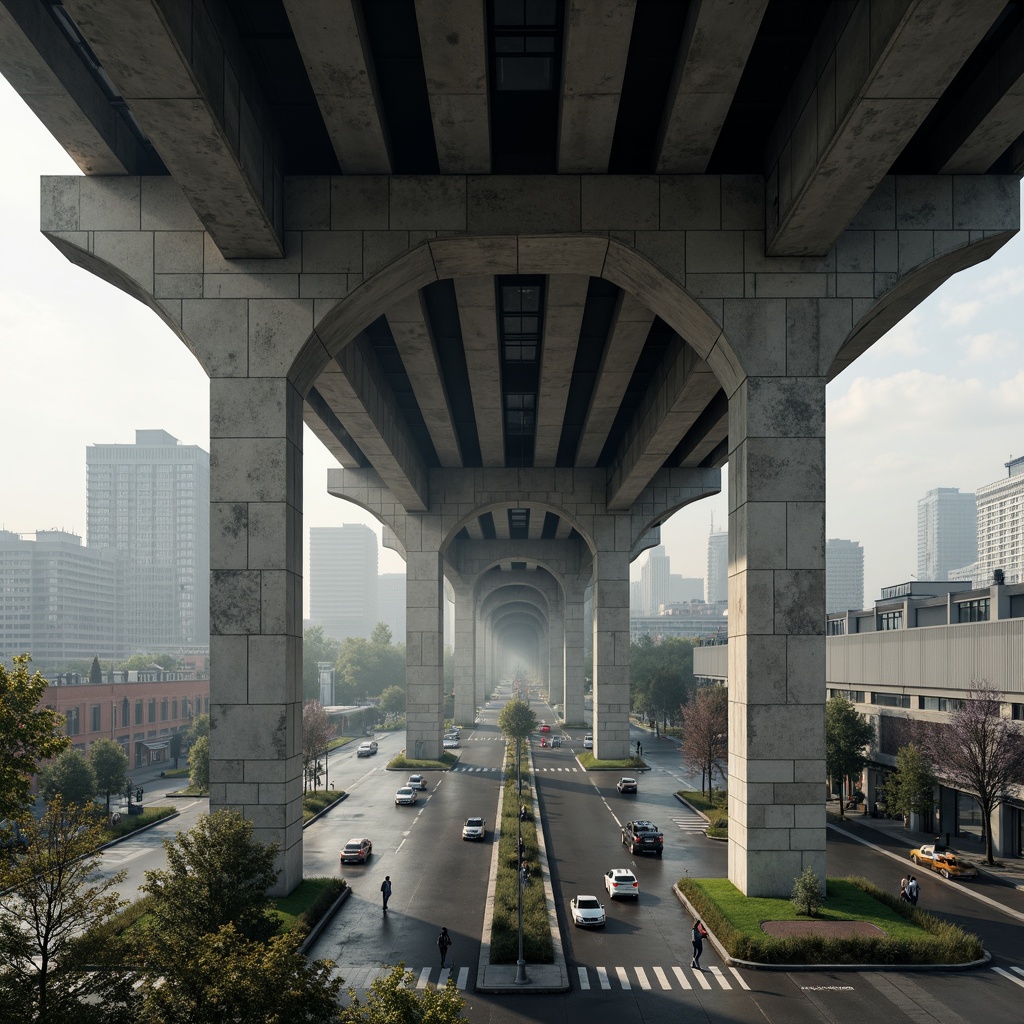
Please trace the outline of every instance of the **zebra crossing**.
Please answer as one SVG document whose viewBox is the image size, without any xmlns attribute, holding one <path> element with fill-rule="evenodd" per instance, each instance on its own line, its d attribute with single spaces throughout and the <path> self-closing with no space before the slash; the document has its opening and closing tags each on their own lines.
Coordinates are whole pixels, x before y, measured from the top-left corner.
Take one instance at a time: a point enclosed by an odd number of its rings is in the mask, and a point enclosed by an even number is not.
<svg viewBox="0 0 1024 1024">
<path fill-rule="evenodd" d="M 681 811 L 671 816 L 671 820 L 678 829 L 685 832 L 704 833 L 708 826 L 708 821 L 701 815 L 695 812 Z"/>
<path fill-rule="evenodd" d="M 432 984 L 439 989 L 446 986 L 450 978 L 454 978 L 456 986 L 460 991 L 465 991 L 469 985 L 469 967 L 462 966 L 440 968 L 427 966 L 418 969 L 408 968 L 406 986 L 422 991 Z M 370 989 L 375 980 L 389 976 L 394 968 L 388 965 L 352 965 L 345 967 L 335 967 L 331 972 L 333 976 L 343 978 L 346 988 L 356 989 L 357 993 Z"/>
<path fill-rule="evenodd" d="M 749 987 L 737 969 L 730 966 L 724 969 L 716 965 L 700 970 L 674 965 L 667 969 L 656 965 L 651 968 L 618 966 L 611 967 L 599 966 L 592 968 L 581 966 L 576 967 L 580 991 L 640 990 L 650 991 L 656 988 L 663 991 L 679 989 L 685 990 L 724 991 L 740 990 L 749 991 Z M 593 969 L 596 985 L 590 980 Z M 648 974 L 648 970 L 653 976 L 653 980 Z"/>
<path fill-rule="evenodd" d="M 452 772 L 481 772 L 500 773 L 504 770 L 500 767 L 474 766 L 465 765 L 467 766 L 456 765 L 449 770 Z M 555 773 L 559 772 L 572 773 L 576 773 L 581 770 L 577 767 L 534 767 L 533 771 L 536 773 Z"/>
<path fill-rule="evenodd" d="M 1024 968 L 1012 965 L 1008 969 L 998 966 L 993 966 L 991 970 L 1024 989 Z"/>
</svg>

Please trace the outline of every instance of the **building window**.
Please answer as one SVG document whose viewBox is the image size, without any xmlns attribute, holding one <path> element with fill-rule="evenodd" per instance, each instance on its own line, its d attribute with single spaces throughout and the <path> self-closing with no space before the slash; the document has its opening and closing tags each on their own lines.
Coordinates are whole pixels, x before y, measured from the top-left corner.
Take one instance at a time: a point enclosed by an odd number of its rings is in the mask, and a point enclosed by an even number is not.
<svg viewBox="0 0 1024 1024">
<path fill-rule="evenodd" d="M 168 699 L 163 697 L 160 707 L 160 721 L 164 722 L 168 720 Z"/>
<path fill-rule="evenodd" d="M 872 703 L 876 705 L 910 709 L 910 696 L 903 694 L 895 694 L 874 692 L 872 695 Z"/>
<path fill-rule="evenodd" d="M 879 613 L 879 630 L 885 631 L 903 629 L 903 610 Z"/>
<path fill-rule="evenodd" d="M 122 702 L 121 717 L 121 724 L 122 728 L 126 728 L 130 726 L 130 704 L 127 698 L 125 697 Z"/>
<path fill-rule="evenodd" d="M 90 726 L 91 732 L 95 733 L 100 731 L 102 727 L 101 722 L 101 709 L 100 705 L 93 705 L 90 709 L 90 714 L 91 724 Z"/>
<path fill-rule="evenodd" d="M 533 435 L 534 431 L 536 396 L 532 394 L 510 393 L 505 396 L 506 420 L 506 433 L 512 435 Z"/>
<path fill-rule="evenodd" d="M 143 704 L 143 700 L 137 700 L 135 703 L 135 725 L 142 725 L 144 721 Z"/>
<path fill-rule="evenodd" d="M 990 615 L 990 598 L 984 598 L 957 603 L 959 623 L 970 622 L 989 621 Z"/>
<path fill-rule="evenodd" d="M 944 712 L 947 713 L 955 713 L 963 709 L 965 703 L 962 699 L 946 698 L 923 696 L 919 698 L 919 708 L 923 710 Z"/>
<path fill-rule="evenodd" d="M 157 703 L 155 698 L 150 698 L 148 705 L 147 723 L 155 723 L 156 719 Z"/>
<path fill-rule="evenodd" d="M 853 703 L 865 703 L 865 691 L 860 691 L 844 689 L 830 689 L 829 692 L 830 697 L 841 697 Z"/>
<path fill-rule="evenodd" d="M 80 730 L 79 711 L 79 707 L 73 707 L 66 710 L 66 735 L 71 736 L 75 736 L 79 734 Z"/>
<path fill-rule="evenodd" d="M 176 698 L 171 701 L 171 719 L 176 721 L 178 718 L 178 699 Z"/>
<path fill-rule="evenodd" d="M 842 635 L 846 635 L 847 631 L 847 624 L 845 619 L 833 619 L 827 621 L 827 635 L 831 636 Z"/>
<path fill-rule="evenodd" d="M 1014 703 L 1011 706 L 1011 716 L 1013 720 L 1020 721 L 1024 721 L 1024 704 Z"/>
</svg>

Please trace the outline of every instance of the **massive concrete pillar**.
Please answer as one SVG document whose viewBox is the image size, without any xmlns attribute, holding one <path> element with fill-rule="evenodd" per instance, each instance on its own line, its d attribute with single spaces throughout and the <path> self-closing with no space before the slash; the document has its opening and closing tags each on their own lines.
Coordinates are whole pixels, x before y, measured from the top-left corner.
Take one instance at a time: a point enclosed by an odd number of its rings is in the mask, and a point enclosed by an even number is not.
<svg viewBox="0 0 1024 1024">
<path fill-rule="evenodd" d="M 729 444 L 729 878 L 742 892 L 753 895 L 789 896 L 795 879 L 808 866 L 825 881 L 824 752 L 825 378 L 808 371 L 806 375 L 750 376 L 730 396 Z M 787 350 L 794 351 L 798 325 L 789 317 Z M 804 350 L 818 347 L 803 337 Z"/>
<path fill-rule="evenodd" d="M 441 755 L 444 718 L 443 682 L 444 678 L 443 609 L 444 595 L 439 522 L 434 515 L 409 516 L 405 539 L 407 562 L 406 702 L 407 708 L 406 755 L 411 758 L 439 759 Z"/>
<path fill-rule="evenodd" d="M 629 616 L 629 550 L 599 549 L 595 560 L 593 634 L 593 661 L 594 757 L 607 760 L 629 757 L 629 713 L 630 703 L 629 670 L 630 639 Z"/>
<path fill-rule="evenodd" d="M 564 596 L 559 594 L 549 607 L 548 628 L 548 667 L 550 704 L 564 704 Z"/>
<path fill-rule="evenodd" d="M 475 620 L 472 587 L 464 583 L 453 584 L 455 598 L 454 675 L 455 700 L 454 713 L 456 723 L 469 727 L 475 721 L 477 707 L 480 703 L 474 669 L 476 648 L 475 641 Z"/>
<path fill-rule="evenodd" d="M 585 714 L 584 687 L 583 623 L 584 591 L 589 577 L 566 580 L 564 627 L 564 717 L 568 726 L 581 726 L 588 725 Z"/>
</svg>

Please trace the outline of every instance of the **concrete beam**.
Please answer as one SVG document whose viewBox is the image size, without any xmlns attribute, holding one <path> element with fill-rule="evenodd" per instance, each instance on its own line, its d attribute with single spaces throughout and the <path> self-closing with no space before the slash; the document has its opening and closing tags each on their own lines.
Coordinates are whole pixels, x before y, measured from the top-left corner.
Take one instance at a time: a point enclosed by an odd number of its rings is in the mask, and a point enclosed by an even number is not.
<svg viewBox="0 0 1024 1024">
<path fill-rule="evenodd" d="M 66 0 L 65 5 L 107 73 L 225 258 L 282 257 L 282 182 L 279 139 L 231 20 L 216 5 L 197 0 L 185 7 L 166 7 L 157 0 Z"/>
<path fill-rule="evenodd" d="M 558 146 L 558 173 L 607 173 L 618 111 L 636 4 L 634 0 L 570 0 L 566 11 L 563 73 Z"/>
<path fill-rule="evenodd" d="M 544 338 L 541 346 L 539 387 L 534 458 L 534 465 L 540 467 L 555 467 L 567 399 L 571 382 L 590 278 L 582 275 L 558 275 L 548 277 L 547 299 L 544 314 Z"/>
<path fill-rule="evenodd" d="M 578 466 L 594 466 L 600 455 L 654 320 L 654 314 L 643 304 L 626 292 L 621 292 L 617 305 L 610 336 L 604 353 L 574 462 Z"/>
<path fill-rule="evenodd" d="M 421 292 L 417 291 L 386 310 L 386 317 L 426 426 L 442 467 L 456 468 L 462 465 L 462 458 L 450 405 L 444 385 L 444 378 Z"/>
<path fill-rule="evenodd" d="M 707 364 L 699 358 L 691 347 L 680 340 L 665 361 L 664 370 L 652 384 L 620 448 L 609 476 L 607 508 L 611 511 L 624 511 L 629 509 L 645 486 L 664 464 L 681 439 L 697 420 L 719 389 L 718 379 Z"/>
<path fill-rule="evenodd" d="M 504 412 L 502 404 L 500 354 L 497 331 L 495 286 L 493 276 L 456 277 L 455 286 L 465 355 L 483 466 L 492 468 L 505 466 L 504 435 Z"/>
<path fill-rule="evenodd" d="M 365 336 L 361 334 L 340 352 L 334 365 L 327 367 L 317 380 L 317 388 L 334 410 L 344 410 L 344 426 L 389 489 L 408 512 L 425 512 L 429 505 L 429 478 L 418 449 L 404 422 L 396 412 L 397 402 Z"/>
<path fill-rule="evenodd" d="M 880 182 L 1004 6 L 1002 0 L 976 0 L 968 5 L 952 0 L 904 0 L 885 5 L 861 0 L 851 10 L 847 4 L 832 7 L 769 143 L 769 172 L 766 188 L 768 256 L 822 255 L 828 251 Z M 919 53 L 928 53 L 928 60 L 918 60 Z"/>
<path fill-rule="evenodd" d="M 303 403 L 303 420 L 310 429 L 344 468 L 359 468 L 366 463 L 351 437 L 341 425 L 327 403 L 315 388 Z"/>
<path fill-rule="evenodd" d="M 477 0 L 415 0 L 418 29 L 440 173 L 489 173 L 491 166 L 487 70 L 487 40 L 484 5 Z"/>
<path fill-rule="evenodd" d="M 347 174 L 386 174 L 391 172 L 391 156 L 373 68 L 359 5 L 353 0 L 336 0 L 330 3 L 311 3 L 307 0 L 282 0 L 322 116 L 342 171 Z"/>
<path fill-rule="evenodd" d="M 658 150 L 657 173 L 701 174 L 705 172 L 728 113 L 767 5 L 767 0 L 699 0 L 690 4 L 667 102 Z"/>
</svg>

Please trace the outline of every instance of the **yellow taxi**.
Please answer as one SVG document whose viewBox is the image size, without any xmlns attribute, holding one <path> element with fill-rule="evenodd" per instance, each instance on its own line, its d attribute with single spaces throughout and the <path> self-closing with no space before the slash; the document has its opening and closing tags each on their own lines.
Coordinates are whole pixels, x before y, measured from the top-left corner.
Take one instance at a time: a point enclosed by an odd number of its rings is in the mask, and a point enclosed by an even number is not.
<svg viewBox="0 0 1024 1024">
<path fill-rule="evenodd" d="M 936 848 L 934 844 L 926 844 L 909 852 L 910 859 L 917 865 L 928 867 L 932 870 L 939 872 L 944 878 L 973 878 L 978 876 L 978 869 L 974 864 L 948 848 Z"/>
</svg>

